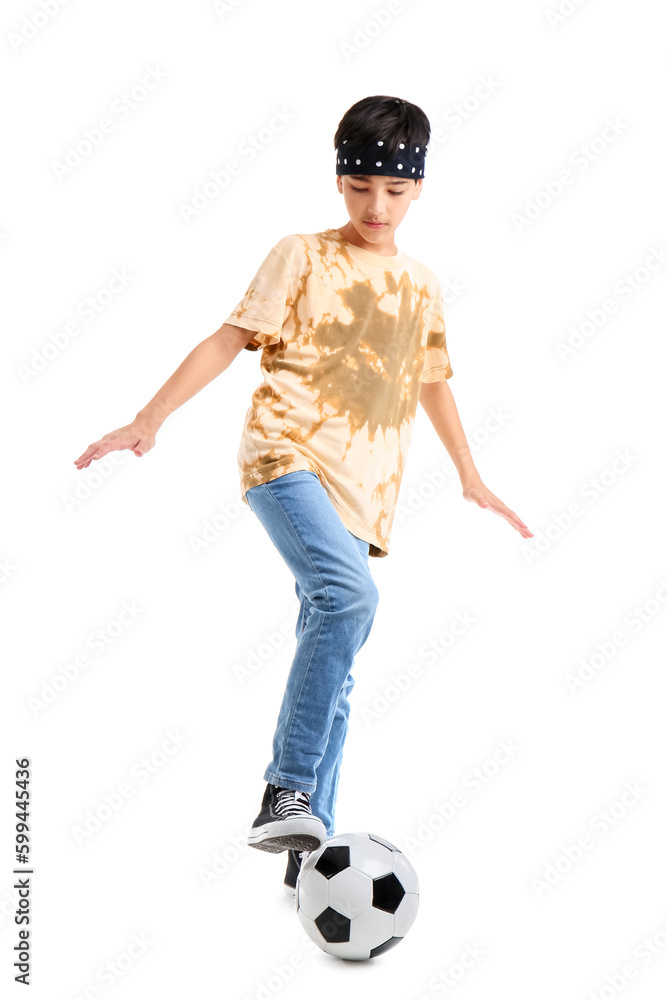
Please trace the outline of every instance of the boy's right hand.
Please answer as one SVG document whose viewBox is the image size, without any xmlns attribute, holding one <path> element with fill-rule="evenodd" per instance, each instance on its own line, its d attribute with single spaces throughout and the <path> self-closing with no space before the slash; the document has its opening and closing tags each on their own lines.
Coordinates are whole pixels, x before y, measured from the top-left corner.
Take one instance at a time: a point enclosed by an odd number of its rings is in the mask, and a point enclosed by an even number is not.
<svg viewBox="0 0 667 1000">
<path fill-rule="evenodd" d="M 130 449 L 137 457 L 141 457 L 148 451 L 153 448 L 158 427 L 151 423 L 137 418 L 130 424 L 105 434 L 100 440 L 90 444 L 83 454 L 73 462 L 79 470 L 87 468 L 93 460 L 100 459 L 111 451 Z"/>
</svg>

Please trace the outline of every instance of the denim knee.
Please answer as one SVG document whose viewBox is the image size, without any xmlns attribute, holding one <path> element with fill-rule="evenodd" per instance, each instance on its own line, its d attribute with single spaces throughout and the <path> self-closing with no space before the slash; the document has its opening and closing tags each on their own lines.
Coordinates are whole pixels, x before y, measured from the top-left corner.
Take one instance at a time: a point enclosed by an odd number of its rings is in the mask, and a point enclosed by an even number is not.
<svg viewBox="0 0 667 1000">
<path fill-rule="evenodd" d="M 379 592 L 377 587 L 371 577 L 364 581 L 363 594 L 364 604 L 367 610 L 369 617 L 373 618 L 379 602 Z"/>
<path fill-rule="evenodd" d="M 369 573 L 368 576 L 360 576 L 352 582 L 346 579 L 345 583 L 330 584 L 326 586 L 328 611 L 345 611 L 359 619 L 372 621 L 379 601 L 379 591 Z"/>
</svg>

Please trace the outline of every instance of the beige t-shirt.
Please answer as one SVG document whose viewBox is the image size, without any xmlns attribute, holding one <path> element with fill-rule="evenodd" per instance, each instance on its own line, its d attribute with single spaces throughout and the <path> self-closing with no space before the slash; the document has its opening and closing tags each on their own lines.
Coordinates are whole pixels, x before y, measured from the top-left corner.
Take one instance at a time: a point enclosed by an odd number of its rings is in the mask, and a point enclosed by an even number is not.
<svg viewBox="0 0 667 1000">
<path fill-rule="evenodd" d="M 399 490 L 409 448 L 422 381 L 438 381 L 452 376 L 446 344 L 441 287 L 432 271 L 400 251 L 393 257 L 379 255 L 349 243 L 336 228 L 317 233 L 287 235 L 271 248 L 238 305 L 224 322 L 257 332 L 245 349 L 262 351 L 260 367 L 263 375 L 246 415 L 238 458 L 243 503 L 247 489 L 296 470 L 315 471 L 345 526 L 356 536 L 369 542 L 369 556 L 386 557 Z"/>
</svg>

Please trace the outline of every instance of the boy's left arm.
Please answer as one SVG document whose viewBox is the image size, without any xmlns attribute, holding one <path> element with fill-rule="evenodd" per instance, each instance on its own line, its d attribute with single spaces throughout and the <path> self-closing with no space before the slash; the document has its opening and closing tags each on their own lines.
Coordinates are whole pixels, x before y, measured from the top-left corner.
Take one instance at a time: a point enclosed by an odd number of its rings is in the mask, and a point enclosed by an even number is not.
<svg viewBox="0 0 667 1000">
<path fill-rule="evenodd" d="M 451 390 L 446 379 L 422 383 L 419 400 L 435 430 L 450 456 L 460 477 L 464 498 L 503 517 L 524 537 L 533 537 L 533 534 L 515 512 L 509 508 L 485 486 L 473 461 Z"/>
</svg>

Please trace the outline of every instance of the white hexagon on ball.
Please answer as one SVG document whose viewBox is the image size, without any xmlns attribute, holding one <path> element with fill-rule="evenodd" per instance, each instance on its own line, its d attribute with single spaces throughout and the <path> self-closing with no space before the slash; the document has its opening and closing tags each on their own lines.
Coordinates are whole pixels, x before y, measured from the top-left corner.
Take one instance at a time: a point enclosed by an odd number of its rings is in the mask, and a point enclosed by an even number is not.
<svg viewBox="0 0 667 1000">
<path fill-rule="evenodd" d="M 415 893 L 406 893 L 395 912 L 394 917 L 394 936 L 399 937 L 404 937 L 412 925 L 416 917 L 419 904 L 419 896 Z"/>
<path fill-rule="evenodd" d="M 373 905 L 373 880 L 357 869 L 350 867 L 336 874 L 328 880 L 328 896 L 329 906 L 345 916 L 352 918 L 363 912 Z"/>
<path fill-rule="evenodd" d="M 314 921 L 305 915 L 302 909 L 298 909 L 297 914 L 299 920 L 307 934 L 320 949 L 326 951 L 328 943 L 322 935 Z"/>
<path fill-rule="evenodd" d="M 419 893 L 419 886 L 417 874 L 415 870 L 403 853 L 397 850 L 392 853 L 392 868 L 407 893 Z"/>
<path fill-rule="evenodd" d="M 328 954 L 339 958 L 353 961 L 358 960 L 360 961 L 369 959 L 369 949 L 358 946 L 350 942 L 344 943 L 327 943 L 324 949 Z"/>
<path fill-rule="evenodd" d="M 315 869 L 299 872 L 298 901 L 298 906 L 305 916 L 313 920 L 328 907 L 328 882 L 325 876 Z"/>
<path fill-rule="evenodd" d="M 359 915 L 351 921 L 350 934 L 350 943 L 367 951 L 377 947 L 394 935 L 394 918 L 392 914 L 372 908 Z"/>
<path fill-rule="evenodd" d="M 393 872 L 392 851 L 380 844 L 367 838 L 364 840 L 356 842 L 350 847 L 350 865 L 359 869 L 374 878 Z"/>
</svg>

